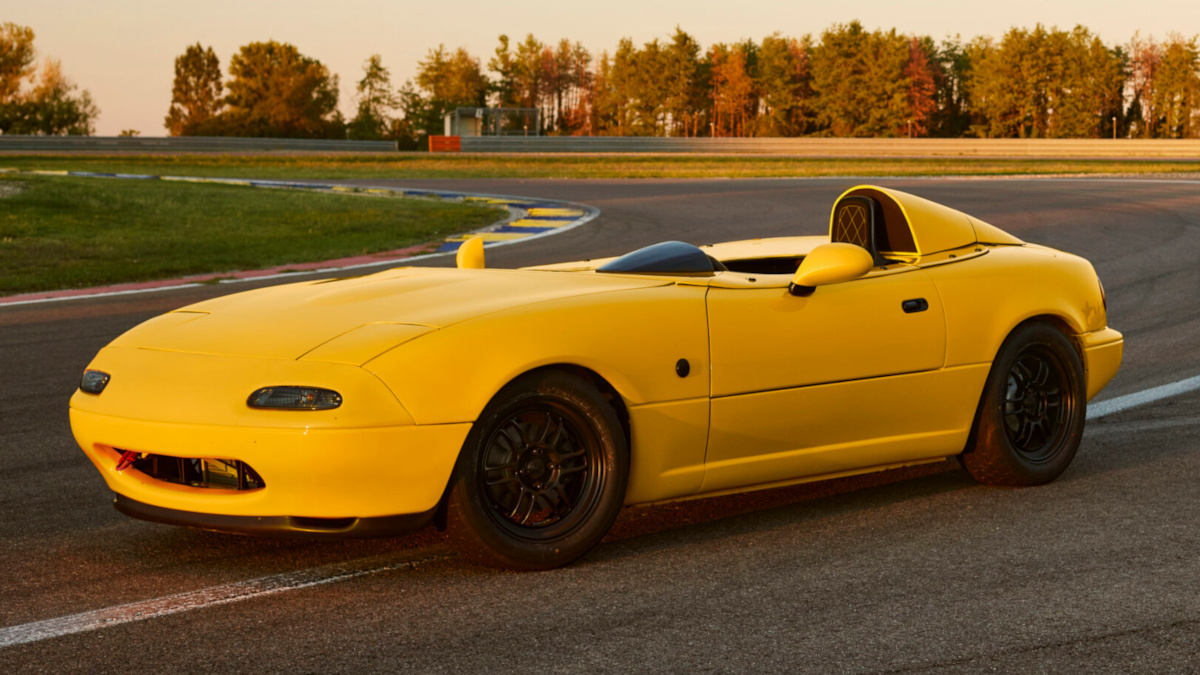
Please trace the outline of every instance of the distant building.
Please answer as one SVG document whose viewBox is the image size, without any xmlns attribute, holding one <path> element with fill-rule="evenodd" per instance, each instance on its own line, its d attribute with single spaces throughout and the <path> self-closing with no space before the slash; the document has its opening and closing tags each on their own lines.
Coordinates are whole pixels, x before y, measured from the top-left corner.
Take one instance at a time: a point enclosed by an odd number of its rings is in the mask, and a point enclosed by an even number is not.
<svg viewBox="0 0 1200 675">
<path fill-rule="evenodd" d="M 503 135 L 510 136 L 517 135 L 536 136 L 540 135 L 540 110 L 536 108 L 461 107 L 446 113 L 444 119 L 444 135 L 449 136 L 494 136 Z"/>
</svg>

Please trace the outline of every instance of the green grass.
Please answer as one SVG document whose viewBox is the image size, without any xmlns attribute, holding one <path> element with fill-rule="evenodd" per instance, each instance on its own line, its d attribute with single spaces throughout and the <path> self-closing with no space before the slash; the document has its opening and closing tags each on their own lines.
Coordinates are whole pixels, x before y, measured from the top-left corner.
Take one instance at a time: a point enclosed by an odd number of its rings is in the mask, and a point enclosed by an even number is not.
<svg viewBox="0 0 1200 675">
<path fill-rule="evenodd" d="M 473 155 L 410 153 L 391 155 L 133 155 L 90 156 L 72 155 L 0 156 L 0 167 L 203 176 L 267 178 L 403 178 L 677 178 L 871 176 L 1080 174 L 1171 174 L 1200 172 L 1200 162 L 1180 161 L 924 158 L 842 159 L 779 157 L 668 155 L 611 156 L 549 155 Z"/>
<path fill-rule="evenodd" d="M 503 217 L 503 211 L 487 206 L 394 197 L 376 197 L 189 183 L 0 175 L 0 295 L 254 269 L 372 253 L 426 243 L 482 227 Z"/>
</svg>

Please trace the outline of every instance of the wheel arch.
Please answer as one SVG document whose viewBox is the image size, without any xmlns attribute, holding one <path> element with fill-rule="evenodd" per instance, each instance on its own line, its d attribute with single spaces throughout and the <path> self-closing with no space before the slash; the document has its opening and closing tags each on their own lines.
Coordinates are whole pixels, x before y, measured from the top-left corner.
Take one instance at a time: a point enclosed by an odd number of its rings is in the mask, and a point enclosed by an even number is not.
<svg viewBox="0 0 1200 675">
<path fill-rule="evenodd" d="M 977 430 L 981 412 L 985 403 L 988 384 L 992 378 L 991 369 L 995 368 L 996 360 L 1000 352 L 1015 332 L 1027 325 L 1036 324 L 1042 324 L 1050 326 L 1063 335 L 1072 346 L 1084 367 L 1085 388 L 1087 375 L 1082 343 L 1078 338 L 1077 328 L 1071 323 L 1068 317 L 1052 312 L 1034 314 L 1014 323 L 997 344 L 994 352 L 991 357 L 988 375 L 980 392 L 970 432 L 966 442 L 963 454 L 971 451 L 975 444 Z"/>
<path fill-rule="evenodd" d="M 583 379 L 597 389 L 613 409 L 622 426 L 622 430 L 632 462 L 634 452 L 629 412 L 623 396 L 611 382 L 593 369 L 578 364 L 563 362 L 540 365 L 528 368 L 513 376 L 496 388 L 485 404 L 476 414 L 476 418 L 472 423 L 477 424 L 479 415 L 509 387 L 523 378 L 540 373 L 555 371 L 568 373 Z M 460 466 L 457 458 L 455 464 L 434 514 L 433 521 L 439 531 L 444 530 L 447 524 L 447 509 L 449 494 L 459 475 Z M 458 453 L 461 458 L 461 446 Z"/>
</svg>

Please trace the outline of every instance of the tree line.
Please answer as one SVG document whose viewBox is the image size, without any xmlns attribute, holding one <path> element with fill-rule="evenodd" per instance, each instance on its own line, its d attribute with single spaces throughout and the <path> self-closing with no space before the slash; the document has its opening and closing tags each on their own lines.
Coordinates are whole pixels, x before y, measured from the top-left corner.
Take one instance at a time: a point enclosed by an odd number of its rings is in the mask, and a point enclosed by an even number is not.
<svg viewBox="0 0 1200 675">
<path fill-rule="evenodd" d="M 797 39 L 776 33 L 761 40 L 714 44 L 705 49 L 683 29 L 639 46 L 627 38 L 596 57 L 578 42 L 543 43 L 531 34 L 516 44 L 503 34 L 486 64 L 463 48 L 433 47 L 417 65 L 416 77 L 395 89 L 379 55 L 369 57 L 356 87 L 356 115 L 346 123 L 336 109 L 336 78 L 289 45 L 257 43 L 243 47 L 230 64 L 229 94 L 221 98 L 220 72 L 215 55 L 196 44 L 176 63 L 176 102 L 167 121 L 172 133 L 214 133 L 345 136 L 362 139 L 396 138 L 407 147 L 417 147 L 421 135 L 442 133 L 444 114 L 460 106 L 538 109 L 542 133 L 556 135 L 760 137 L 830 136 L 847 137 L 1121 138 L 1200 138 L 1200 48 L 1196 39 L 1173 35 L 1162 41 L 1137 35 L 1126 45 L 1108 46 L 1087 28 L 1013 28 L 998 40 L 988 37 L 942 40 L 864 28 L 857 20 Z M 252 56 L 274 50 L 288 53 L 287 59 L 251 66 Z M 287 101 L 305 102 L 286 116 Z M 205 104 L 194 107 L 197 91 Z"/>
<path fill-rule="evenodd" d="M 818 36 L 789 37 L 776 33 L 761 40 L 714 44 L 706 50 L 685 30 L 638 46 L 629 39 L 620 40 L 615 50 L 594 57 L 579 42 L 542 43 L 531 35 L 515 45 L 504 35 L 486 65 L 465 50 L 432 49 L 418 64 L 416 80 L 403 85 L 394 114 L 432 133 L 441 128 L 441 115 L 458 106 L 498 105 L 538 108 L 544 133 L 570 135 L 751 137 L 760 136 L 1052 138 L 1200 138 L 1200 48 L 1196 39 L 1173 35 L 1162 41 L 1135 35 L 1128 45 L 1108 46 L 1087 28 L 1012 28 L 1000 40 L 981 36 L 968 41 L 902 35 L 893 30 L 868 31 L 857 21 L 830 27 Z"/>
<path fill-rule="evenodd" d="M 48 58 L 43 60 L 40 69 L 35 66 L 34 31 L 30 28 L 10 22 L 0 23 L 0 134 L 32 134 L 55 135 L 71 134 L 90 135 L 94 129 L 94 122 L 99 112 L 87 90 L 81 91 L 63 72 L 61 64 L 57 59 Z"/>
<path fill-rule="evenodd" d="M 486 63 L 465 49 L 432 48 L 418 63 L 415 77 L 397 88 L 378 54 L 367 59 L 355 89 L 353 117 L 345 119 L 338 108 L 338 75 L 291 44 L 270 41 L 245 44 L 229 60 L 227 78 L 213 49 L 197 43 L 176 58 L 172 100 L 164 124 L 171 135 L 396 139 L 405 147 L 417 147 L 424 135 L 441 133 L 445 113 L 463 105 L 538 109 L 542 134 L 563 135 L 761 137 L 772 136 L 1050 138 L 1200 138 L 1200 43 L 1174 33 L 1163 41 L 1136 35 L 1125 45 L 1108 46 L 1087 28 L 1012 28 L 999 39 L 983 36 L 966 41 L 866 30 L 857 20 L 797 38 L 776 33 L 761 39 L 703 46 L 679 27 L 669 36 L 637 45 L 628 37 L 596 56 L 578 42 L 543 43 L 531 34 L 519 43 L 502 34 Z M 0 133 L 91 134 L 98 111 L 88 92 L 78 90 L 53 58 L 34 68 L 33 30 L 7 22 L 0 25 Z"/>
</svg>

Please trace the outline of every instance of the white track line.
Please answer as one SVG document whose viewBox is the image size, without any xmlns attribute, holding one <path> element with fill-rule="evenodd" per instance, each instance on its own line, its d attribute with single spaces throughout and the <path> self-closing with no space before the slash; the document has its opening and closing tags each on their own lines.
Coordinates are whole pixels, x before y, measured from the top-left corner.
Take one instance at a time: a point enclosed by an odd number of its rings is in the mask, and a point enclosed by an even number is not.
<svg viewBox="0 0 1200 675">
<path fill-rule="evenodd" d="M 1200 375 L 1172 383 L 1088 405 L 1087 419 L 1095 419 L 1121 412 L 1128 409 L 1158 401 L 1170 397 L 1176 396 L 1200 389 Z"/>
<path fill-rule="evenodd" d="M 238 582 L 36 622 L 0 629 L 0 648 L 9 647 L 199 609 L 236 602 L 253 598 L 331 583 L 398 569 L 410 569 L 424 563 L 448 557 L 444 554 L 417 559 L 396 560 L 394 556 L 379 556 Z"/>
</svg>

